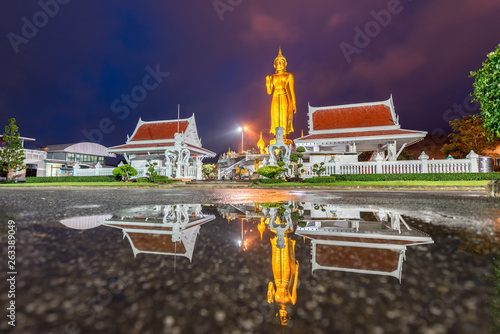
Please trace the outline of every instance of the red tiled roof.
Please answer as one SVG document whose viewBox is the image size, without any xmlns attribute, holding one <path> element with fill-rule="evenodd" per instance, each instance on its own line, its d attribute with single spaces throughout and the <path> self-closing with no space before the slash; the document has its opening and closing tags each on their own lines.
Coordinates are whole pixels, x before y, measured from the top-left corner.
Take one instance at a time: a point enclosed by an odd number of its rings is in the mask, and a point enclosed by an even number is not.
<svg viewBox="0 0 500 334">
<path fill-rule="evenodd" d="M 177 121 L 167 121 L 169 122 L 148 123 L 142 124 L 137 130 L 137 131 L 130 141 L 156 140 L 169 139 L 174 139 L 174 134 L 178 132 L 180 133 L 185 132 L 189 123 L 188 121 L 179 121 L 179 125 Z"/>
<path fill-rule="evenodd" d="M 363 131 L 355 132 L 337 133 L 317 134 L 309 135 L 301 138 L 295 139 L 298 140 L 303 141 L 315 139 L 326 139 L 349 138 L 356 137 L 377 136 L 396 135 L 413 134 L 420 135 L 421 133 L 417 131 L 401 130 L 380 130 L 378 131 Z"/>
<path fill-rule="evenodd" d="M 364 106 L 317 110 L 312 114 L 313 130 L 322 130 L 339 129 L 364 127 L 385 126 L 394 125 L 390 108 L 385 105 L 370 105 Z"/>
<path fill-rule="evenodd" d="M 215 152 L 213 152 L 209 150 L 205 149 L 201 147 L 189 144 L 186 145 L 189 147 L 195 148 L 199 150 L 204 151 L 210 154 L 214 154 L 215 156 Z"/>
</svg>

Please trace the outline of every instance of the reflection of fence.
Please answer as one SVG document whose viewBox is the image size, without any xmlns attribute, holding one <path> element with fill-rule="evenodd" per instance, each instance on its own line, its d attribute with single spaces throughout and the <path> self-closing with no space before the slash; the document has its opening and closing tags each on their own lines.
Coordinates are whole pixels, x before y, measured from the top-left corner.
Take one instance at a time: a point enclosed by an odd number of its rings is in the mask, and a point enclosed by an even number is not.
<svg viewBox="0 0 500 334">
<path fill-rule="evenodd" d="M 350 163 L 341 163 L 338 158 L 333 161 L 322 166 L 326 170 L 320 174 L 324 176 L 346 174 L 395 174 L 418 173 L 475 173 L 479 172 L 478 165 L 478 160 L 479 156 L 471 150 L 466 159 L 429 160 L 428 156 L 422 153 L 418 160 L 396 161 L 386 161 L 378 154 L 374 161 Z M 304 170 L 303 177 L 312 177 L 318 175 L 313 172 L 314 165 L 306 162 L 303 167 Z"/>
</svg>

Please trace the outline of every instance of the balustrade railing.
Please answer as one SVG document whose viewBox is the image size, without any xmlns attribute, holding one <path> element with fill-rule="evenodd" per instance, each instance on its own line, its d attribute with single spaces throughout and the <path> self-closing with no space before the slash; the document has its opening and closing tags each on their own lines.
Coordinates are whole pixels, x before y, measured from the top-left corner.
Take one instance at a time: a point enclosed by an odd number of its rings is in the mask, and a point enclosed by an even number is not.
<svg viewBox="0 0 500 334">
<path fill-rule="evenodd" d="M 341 163 L 338 161 L 320 166 L 325 169 L 320 176 L 340 175 L 345 174 L 398 174 L 421 173 L 475 173 L 479 172 L 478 163 L 479 156 L 471 150 L 466 159 L 457 159 L 429 160 L 426 154 L 422 153 L 418 160 L 384 161 L 381 156 L 377 156 L 374 161 L 351 163 Z M 304 172 L 300 175 L 305 178 L 313 177 L 317 175 L 314 171 L 315 167 L 310 163 L 304 163 Z"/>
</svg>

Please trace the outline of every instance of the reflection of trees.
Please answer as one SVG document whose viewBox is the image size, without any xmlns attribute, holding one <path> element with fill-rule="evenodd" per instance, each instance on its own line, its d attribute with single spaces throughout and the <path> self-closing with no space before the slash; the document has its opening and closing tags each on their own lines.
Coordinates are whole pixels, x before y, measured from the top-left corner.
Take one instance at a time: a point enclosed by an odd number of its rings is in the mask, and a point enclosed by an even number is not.
<svg viewBox="0 0 500 334">
<path fill-rule="evenodd" d="M 496 253 L 498 249 L 498 244 L 492 240 L 490 236 L 484 235 L 478 235 L 477 232 L 473 231 L 460 230 L 457 235 L 460 240 L 459 250 L 465 253 L 475 255 L 473 256 L 482 257 L 489 254 Z"/>
<path fill-rule="evenodd" d="M 493 268 L 495 273 L 494 276 L 494 281 L 495 291 L 494 295 L 491 299 L 491 304 L 492 314 L 494 325 L 492 329 L 496 332 L 500 332 L 500 259 L 496 258 L 494 262 Z"/>
</svg>

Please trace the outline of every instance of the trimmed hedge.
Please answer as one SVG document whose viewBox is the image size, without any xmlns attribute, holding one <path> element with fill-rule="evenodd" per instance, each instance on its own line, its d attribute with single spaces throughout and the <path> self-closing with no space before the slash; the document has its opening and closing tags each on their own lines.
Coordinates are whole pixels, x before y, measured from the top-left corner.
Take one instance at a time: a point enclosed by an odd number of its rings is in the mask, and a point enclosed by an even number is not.
<svg viewBox="0 0 500 334">
<path fill-rule="evenodd" d="M 337 180 L 336 176 L 324 176 L 322 177 L 316 177 L 305 179 L 304 182 L 311 183 L 325 183 L 334 182 Z"/>
<path fill-rule="evenodd" d="M 254 179 L 253 182 L 255 184 L 260 184 L 258 183 L 266 184 L 270 184 L 283 183 L 287 181 L 283 179 Z"/>
<path fill-rule="evenodd" d="M 26 183 L 42 183 L 63 182 L 110 182 L 117 181 L 115 176 L 62 176 L 58 177 L 26 177 Z"/>
<path fill-rule="evenodd" d="M 157 175 L 153 177 L 153 182 L 155 183 L 162 182 L 169 183 L 174 182 L 167 177 L 168 176 Z"/>
<path fill-rule="evenodd" d="M 305 182 L 312 183 L 323 183 L 339 181 L 447 181 L 470 180 L 496 180 L 500 179 L 500 173 L 491 172 L 493 173 L 449 173 L 415 174 L 356 174 L 340 175 L 321 177 L 317 177 L 305 179 Z"/>
</svg>

